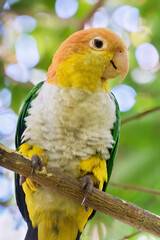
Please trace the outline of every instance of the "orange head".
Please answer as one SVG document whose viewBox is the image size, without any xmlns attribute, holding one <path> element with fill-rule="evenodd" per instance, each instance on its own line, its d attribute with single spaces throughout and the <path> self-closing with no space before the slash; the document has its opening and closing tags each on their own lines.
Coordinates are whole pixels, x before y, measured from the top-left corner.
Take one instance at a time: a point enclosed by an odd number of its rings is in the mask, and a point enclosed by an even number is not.
<svg viewBox="0 0 160 240">
<path fill-rule="evenodd" d="M 55 54 L 51 65 L 49 68 L 47 76 L 47 81 L 51 84 L 56 83 L 63 87 L 66 86 L 71 86 L 80 87 L 92 90 L 97 90 L 100 84 L 106 80 L 117 77 L 117 76 L 121 76 L 121 81 L 124 79 L 128 71 L 128 63 L 127 50 L 126 46 L 119 36 L 111 30 L 103 28 L 93 28 L 89 29 L 80 31 L 73 34 L 63 42 Z"/>
</svg>

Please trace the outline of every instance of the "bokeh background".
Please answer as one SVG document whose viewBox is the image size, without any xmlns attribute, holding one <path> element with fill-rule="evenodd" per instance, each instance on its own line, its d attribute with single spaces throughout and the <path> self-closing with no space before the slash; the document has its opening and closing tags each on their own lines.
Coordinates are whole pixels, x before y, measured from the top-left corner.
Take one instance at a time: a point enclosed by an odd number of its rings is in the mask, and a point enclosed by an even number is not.
<svg viewBox="0 0 160 240">
<path fill-rule="evenodd" d="M 59 46 L 69 35 L 78 30 L 99 27 L 105 27 L 110 28 L 120 35 L 128 47 L 130 67 L 129 73 L 123 83 L 119 84 L 117 79 L 110 82 L 110 88 L 116 96 L 120 106 L 122 122 L 119 148 L 110 184 L 107 190 L 109 193 L 133 203 L 160 216 L 160 195 L 152 193 L 150 189 L 154 189 L 160 191 L 160 112 L 154 109 L 160 106 L 160 66 L 159 62 L 160 42 L 160 1 L 154 0 L 58 0 L 36 0 L 32 1 L 24 0 L 0 0 L 0 121 L 0 142 L 10 148 L 15 149 L 14 139 L 17 119 L 19 111 L 25 98 L 32 87 L 39 82 L 45 79 L 46 74 L 54 53 Z M 13 173 L 0 167 L 0 240 L 9 240 L 13 239 L 20 240 L 24 239 L 26 230 L 26 226 L 16 206 L 14 191 L 14 177 Z M 97 213 L 95 218 L 88 223 L 82 236 L 82 240 L 121 240 L 125 239 L 152 240 L 158 239 L 152 235 L 141 233 L 131 227 L 102 214 Z M 128 118 L 147 111 L 148 110 L 153 110 L 153 112 L 130 121 L 123 121 Z M 149 189 L 148 194 L 142 190 L 133 190 L 132 185 Z M 114 183 L 128 185 L 128 189 L 121 188 L 123 186 L 114 185 Z"/>
</svg>

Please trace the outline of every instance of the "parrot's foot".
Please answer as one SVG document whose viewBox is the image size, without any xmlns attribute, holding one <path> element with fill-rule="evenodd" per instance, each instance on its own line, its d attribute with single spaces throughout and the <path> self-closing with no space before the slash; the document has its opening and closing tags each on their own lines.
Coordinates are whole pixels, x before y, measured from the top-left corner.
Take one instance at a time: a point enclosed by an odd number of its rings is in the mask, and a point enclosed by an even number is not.
<svg viewBox="0 0 160 240">
<path fill-rule="evenodd" d="M 21 185 L 26 181 L 26 177 L 25 177 L 21 175 L 19 179 L 19 184 Z"/>
<path fill-rule="evenodd" d="M 32 155 L 31 160 L 31 164 L 32 168 L 31 175 L 33 176 L 35 171 L 37 167 L 39 167 L 39 171 L 41 171 L 43 166 L 44 166 L 44 161 L 43 157 L 39 157 L 37 154 L 33 154 L 35 155 Z"/>
<path fill-rule="evenodd" d="M 93 189 L 93 181 L 90 175 L 87 175 L 83 176 L 83 177 L 79 179 L 81 183 L 81 189 L 84 189 L 85 191 L 84 197 L 81 204 L 82 206 L 85 205 L 85 202 L 88 196 L 89 196 Z M 88 207 L 86 205 L 85 207 L 86 211 L 88 211 Z"/>
</svg>

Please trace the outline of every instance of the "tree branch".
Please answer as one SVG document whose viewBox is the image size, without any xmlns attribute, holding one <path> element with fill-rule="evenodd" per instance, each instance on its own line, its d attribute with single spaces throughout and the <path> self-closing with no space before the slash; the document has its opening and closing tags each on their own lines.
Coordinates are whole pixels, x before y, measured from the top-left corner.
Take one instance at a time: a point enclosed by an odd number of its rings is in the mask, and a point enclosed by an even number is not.
<svg viewBox="0 0 160 240">
<path fill-rule="evenodd" d="M 156 111 L 159 111 L 160 110 L 160 106 L 157 107 L 149 110 L 148 110 L 136 115 L 132 116 L 121 121 L 121 125 L 125 124 L 133 120 L 139 119 L 147 115 Z"/>
<path fill-rule="evenodd" d="M 58 171 L 48 167 L 43 167 L 43 170 L 39 172 L 36 169 L 34 177 L 31 176 L 31 168 L 30 159 L 25 157 L 19 153 L 7 148 L 0 144 L 0 166 L 4 167 L 31 179 L 40 184 L 46 186 L 52 190 L 56 191 L 65 196 L 74 200 L 80 204 L 82 200 L 85 192 L 81 190 L 81 186 L 79 181 Z M 150 233 L 156 236 L 160 236 L 160 217 L 141 208 L 127 201 L 125 201 L 94 188 L 91 194 L 86 201 L 86 205 L 109 216 L 114 218 L 131 226 L 141 231 Z"/>
<path fill-rule="evenodd" d="M 141 231 L 138 231 L 130 235 L 126 236 L 125 236 L 119 240 L 128 240 L 128 239 L 133 237 L 141 233 Z"/>
<path fill-rule="evenodd" d="M 102 6 L 104 4 L 105 0 L 99 0 L 93 7 L 91 11 L 89 13 L 82 21 L 79 26 L 79 29 L 82 30 L 83 29 L 86 22 L 90 20 L 90 19 L 96 11 L 96 10 Z"/>
<path fill-rule="evenodd" d="M 126 190 L 132 190 L 144 192 L 157 195 L 160 195 L 160 191 L 156 190 L 154 190 L 150 189 L 137 186 L 131 186 L 117 183 L 111 182 L 110 181 L 110 185 L 113 186 L 125 189 Z"/>
</svg>

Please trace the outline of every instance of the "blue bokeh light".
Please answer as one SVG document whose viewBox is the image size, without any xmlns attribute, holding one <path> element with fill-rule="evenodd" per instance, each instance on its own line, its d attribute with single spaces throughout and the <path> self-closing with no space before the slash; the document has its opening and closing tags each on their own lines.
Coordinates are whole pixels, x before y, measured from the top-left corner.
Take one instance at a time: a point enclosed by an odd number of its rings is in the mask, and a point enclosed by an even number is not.
<svg viewBox="0 0 160 240">
<path fill-rule="evenodd" d="M 79 4 L 77 0 L 56 0 L 55 7 L 56 14 L 61 18 L 69 18 L 71 17 L 77 12 Z"/>
<path fill-rule="evenodd" d="M 126 5 L 120 7 L 115 10 L 112 16 L 113 23 L 114 23 L 125 30 L 129 32 L 136 32 L 141 30 L 138 28 L 139 22 L 139 10 L 137 8 Z"/>
<path fill-rule="evenodd" d="M 14 20 L 13 26 L 17 33 L 21 33 L 24 32 L 29 33 L 33 31 L 35 29 L 36 25 L 36 21 L 33 17 L 26 15 L 23 15 L 16 17 Z"/>
<path fill-rule="evenodd" d="M 0 224 L 1 234 L 0 238 L 4 240 L 8 240 L 12 239 L 21 240 L 25 238 L 26 230 L 26 224 L 23 222 L 18 221 L 19 224 L 17 224 L 15 217 L 16 212 L 12 209 L 17 207 L 8 207 L 8 208 L 4 210 L 0 216 Z M 17 210 L 18 212 L 18 209 Z"/>
<path fill-rule="evenodd" d="M 7 207 L 9 208 L 7 208 L 5 213 L 11 215 L 14 221 L 14 229 L 16 229 L 21 225 L 25 225 L 25 224 L 24 220 L 23 220 L 20 212 L 17 206 L 11 205 L 9 206 Z"/>
<path fill-rule="evenodd" d="M 100 10 L 96 12 L 95 12 L 92 19 L 92 26 L 93 28 L 104 27 L 104 28 L 108 26 L 110 22 L 110 17 L 109 12 L 108 12 L 104 10 Z"/>
<path fill-rule="evenodd" d="M 0 174 L 4 174 L 7 170 L 8 172 L 8 170 L 2 167 L 0 167 Z"/>
<path fill-rule="evenodd" d="M 94 5 L 94 4 L 98 3 L 99 0 L 84 0 L 89 4 Z"/>
<path fill-rule="evenodd" d="M 11 5 L 12 5 L 20 1 L 21 0 L 7 0 L 8 4 Z"/>
<path fill-rule="evenodd" d="M 135 55 L 138 63 L 141 67 L 145 69 L 150 70 L 154 68 L 155 68 L 159 61 L 159 54 L 157 50 L 154 45 L 150 44 L 152 43 L 145 42 L 147 43 L 143 43 L 138 46 L 135 52 Z"/>
<path fill-rule="evenodd" d="M 16 114 L 10 109 L 4 109 L 0 110 L 0 137 L 7 136 L 15 132 L 16 128 L 17 120 L 18 118 Z"/>
<path fill-rule="evenodd" d="M 0 204 L 0 216 L 3 214 L 6 209 L 6 207 Z"/>
<path fill-rule="evenodd" d="M 29 79 L 29 72 L 25 67 L 24 65 L 18 63 L 18 64 L 11 63 L 9 64 L 8 64 L 5 70 L 6 75 L 11 78 L 19 82 L 23 82 L 24 83 L 28 81 Z"/>
<path fill-rule="evenodd" d="M 8 2 L 7 0 L 3 6 L 3 9 L 6 10 L 10 10 L 10 6 Z"/>
<path fill-rule="evenodd" d="M 8 201 L 11 197 L 12 193 L 11 190 L 11 186 L 10 182 L 7 178 L 0 174 L 0 187 L 1 185 L 0 190 L 0 202 L 4 202 Z"/>
<path fill-rule="evenodd" d="M 119 104 L 120 110 L 121 112 L 125 112 L 131 109 L 134 105 L 136 101 L 135 99 L 136 95 L 136 94 L 135 90 L 131 87 L 127 85 L 123 84 L 119 85 L 118 85 L 113 88 L 111 92 L 113 92 L 113 93 L 115 96 Z"/>
<path fill-rule="evenodd" d="M 15 46 L 15 50 L 16 56 L 18 63 L 22 64 L 23 65 L 28 69 L 30 69 L 34 67 L 39 62 L 40 58 L 37 46 L 37 43 L 34 37 L 30 35 L 26 34 L 21 35 L 16 41 Z"/>
<path fill-rule="evenodd" d="M 11 102 L 11 96 L 12 96 L 10 91 L 6 88 L 3 88 L 0 92 L 0 110 L 2 108 L 6 108 L 10 106 Z"/>
<path fill-rule="evenodd" d="M 157 75 L 153 72 L 146 70 L 138 68 L 136 68 L 132 70 L 131 74 L 132 78 L 136 83 L 141 84 L 145 84 L 153 82 L 156 76 Z"/>
<path fill-rule="evenodd" d="M 11 149 L 15 150 L 15 142 L 14 144 L 15 140 L 15 131 L 10 135 L 6 135 L 2 136 L 0 132 L 0 143 L 7 147 L 9 147 Z"/>
<path fill-rule="evenodd" d="M 30 73 L 30 80 L 29 81 L 35 85 L 42 81 L 44 81 L 46 78 L 46 74 L 48 73 L 41 70 L 34 68 L 33 68 Z"/>
</svg>

